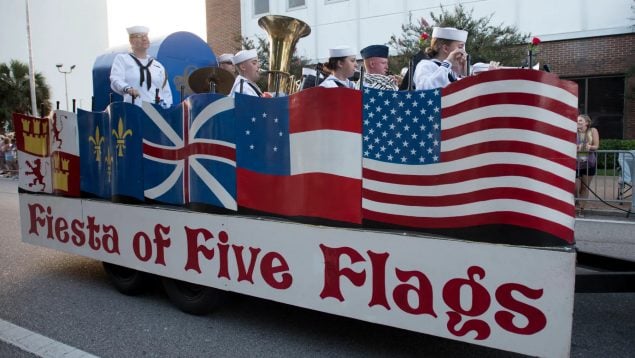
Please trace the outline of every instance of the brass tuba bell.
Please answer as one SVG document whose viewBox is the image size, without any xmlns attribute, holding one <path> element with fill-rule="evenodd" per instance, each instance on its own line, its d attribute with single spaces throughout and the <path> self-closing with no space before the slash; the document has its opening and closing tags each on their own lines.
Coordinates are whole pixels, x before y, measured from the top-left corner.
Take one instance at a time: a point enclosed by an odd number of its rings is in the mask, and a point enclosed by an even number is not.
<svg viewBox="0 0 635 358">
<path fill-rule="evenodd" d="M 289 72 L 290 65 L 293 53 L 298 40 L 310 34 L 311 30 L 309 25 L 302 21 L 291 17 L 276 15 L 267 15 L 260 18 L 258 21 L 259 26 L 267 32 L 269 41 L 269 60 L 268 83 L 268 91 L 277 94 L 280 90 L 289 94 L 295 92 L 293 79 Z"/>
</svg>

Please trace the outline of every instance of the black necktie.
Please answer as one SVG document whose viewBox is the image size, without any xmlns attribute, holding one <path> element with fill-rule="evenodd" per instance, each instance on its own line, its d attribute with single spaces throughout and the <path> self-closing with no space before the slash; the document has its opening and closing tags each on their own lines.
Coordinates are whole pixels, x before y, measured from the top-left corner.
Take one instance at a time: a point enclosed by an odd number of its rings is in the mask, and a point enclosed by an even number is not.
<svg viewBox="0 0 635 358">
<path fill-rule="evenodd" d="M 139 85 L 142 86 L 145 79 L 146 74 L 147 76 L 147 89 L 150 90 L 151 86 L 151 74 L 149 68 L 149 67 L 153 61 L 151 57 L 147 64 L 148 65 L 143 66 L 139 59 L 138 59 L 134 56 L 131 53 L 130 55 L 134 60 L 136 62 L 140 69 L 140 80 Z"/>
</svg>

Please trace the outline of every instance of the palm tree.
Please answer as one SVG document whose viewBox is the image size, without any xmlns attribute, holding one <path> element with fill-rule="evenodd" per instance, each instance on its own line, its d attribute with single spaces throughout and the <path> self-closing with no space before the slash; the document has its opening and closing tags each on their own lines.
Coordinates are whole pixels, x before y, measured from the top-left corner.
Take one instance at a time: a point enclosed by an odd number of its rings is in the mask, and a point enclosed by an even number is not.
<svg viewBox="0 0 635 358">
<path fill-rule="evenodd" d="M 28 65 L 17 60 L 11 60 L 9 64 L 3 63 L 0 64 L 0 129 L 7 129 L 12 127 L 11 118 L 12 113 L 32 114 L 30 102 L 30 94 L 29 71 Z M 46 82 L 45 77 L 40 73 L 35 73 L 36 97 L 40 107 L 43 111 L 42 116 L 51 110 L 50 95 L 50 89 Z"/>
</svg>

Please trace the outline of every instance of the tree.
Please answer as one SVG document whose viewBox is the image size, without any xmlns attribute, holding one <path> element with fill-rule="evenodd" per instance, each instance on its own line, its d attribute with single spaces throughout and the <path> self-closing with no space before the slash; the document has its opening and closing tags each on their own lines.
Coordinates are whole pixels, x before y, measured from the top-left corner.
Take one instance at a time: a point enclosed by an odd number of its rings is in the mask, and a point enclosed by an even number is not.
<svg viewBox="0 0 635 358">
<path fill-rule="evenodd" d="M 11 119 L 13 112 L 27 114 L 31 114 L 30 86 L 28 65 L 17 60 L 11 60 L 9 64 L 4 63 L 0 64 L 0 128 L 5 129 L 12 127 Z M 46 82 L 45 77 L 40 73 L 35 73 L 36 95 L 40 109 L 44 109 L 42 115 L 49 112 L 52 108 L 50 100 L 50 89 Z"/>
<path fill-rule="evenodd" d="M 460 3 L 451 11 L 441 6 L 441 12 L 438 16 L 431 12 L 430 16 L 435 27 L 453 27 L 465 30 L 469 33 L 466 45 L 466 50 L 470 54 L 472 63 L 481 62 L 497 61 L 506 66 L 521 66 L 526 56 L 526 47 L 518 45 L 527 43 L 529 35 L 520 33 L 515 26 L 506 26 L 501 23 L 497 27 L 490 24 L 494 14 L 477 19 L 473 18 L 473 9 L 469 11 Z M 388 44 L 397 51 L 397 57 L 391 60 L 391 69 L 398 74 L 400 68 L 407 66 L 409 59 L 422 48 L 419 42 L 422 33 L 432 34 L 432 26 L 422 17 L 417 23 L 413 23 L 411 18 L 408 24 L 402 25 L 402 35 L 392 35 Z M 429 46 L 430 40 L 424 42 L 424 47 Z"/>
</svg>

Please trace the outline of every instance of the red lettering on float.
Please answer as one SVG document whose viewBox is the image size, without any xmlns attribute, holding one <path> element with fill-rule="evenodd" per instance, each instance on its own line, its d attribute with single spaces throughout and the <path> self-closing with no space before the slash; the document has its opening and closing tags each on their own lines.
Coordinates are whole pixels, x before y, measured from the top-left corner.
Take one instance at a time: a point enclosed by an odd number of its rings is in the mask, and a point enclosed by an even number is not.
<svg viewBox="0 0 635 358">
<path fill-rule="evenodd" d="M 277 289 L 286 289 L 290 287 L 293 281 L 292 275 L 288 272 L 289 268 L 288 264 L 282 255 L 276 252 L 269 252 L 263 256 L 260 266 L 261 274 L 265 282 L 271 287 Z M 275 275 L 279 273 L 283 273 L 280 276 L 280 280 L 276 280 Z M 274 260 L 280 263 L 274 266 Z"/>
<path fill-rule="evenodd" d="M 39 203 L 28 204 L 29 214 L 29 233 L 38 236 L 44 236 L 49 239 L 53 239 L 63 243 L 72 242 L 75 246 L 82 247 L 88 242 L 90 248 L 95 251 L 99 251 L 103 247 L 106 252 L 119 254 L 118 235 L 116 228 L 112 225 L 98 224 L 95 217 L 91 216 L 87 216 L 87 224 L 80 219 L 74 219 L 70 221 L 70 234 L 69 231 L 69 219 L 62 217 L 55 217 L 51 206 L 45 207 Z M 101 232 L 105 233 L 101 238 L 98 234 Z M 46 231 L 41 233 L 40 229 Z M 88 241 L 87 236 L 86 231 L 88 231 Z"/>
<path fill-rule="evenodd" d="M 84 245 L 86 240 L 85 235 L 83 230 L 84 228 L 84 224 L 81 220 L 75 219 L 71 222 L 71 232 L 72 230 L 73 234 L 71 237 L 72 242 L 77 246 L 82 246 Z"/>
<path fill-rule="evenodd" d="M 249 269 L 246 269 L 242 253 L 244 247 L 237 245 L 232 245 L 236 259 L 237 263 L 238 275 L 237 282 L 244 281 L 248 281 L 253 284 L 253 273 L 257 258 L 258 255 L 261 250 L 260 248 L 249 247 L 250 255 Z"/>
<path fill-rule="evenodd" d="M 340 268 L 340 257 L 344 255 L 348 256 L 352 264 L 365 261 L 363 257 L 356 251 L 350 247 L 332 248 L 325 246 L 327 245 L 320 244 L 324 259 L 324 285 L 320 295 L 321 298 L 332 297 L 341 301 L 345 300 L 341 292 L 340 283 L 340 277 L 343 276 L 347 278 L 356 286 L 362 286 L 366 279 L 365 269 L 358 273 L 349 268 Z"/>
<path fill-rule="evenodd" d="M 510 332 L 523 335 L 529 335 L 534 334 L 542 330 L 546 327 L 547 319 L 543 312 L 537 308 L 522 302 L 516 300 L 511 294 L 515 291 L 530 299 L 535 300 L 543 296 L 543 289 L 532 289 L 524 285 L 513 283 L 508 283 L 500 286 L 496 291 L 495 295 L 499 304 L 505 308 L 523 315 L 528 319 L 528 324 L 524 327 L 517 327 L 513 322 L 514 314 L 506 311 L 500 311 L 496 312 L 495 317 L 496 322 L 504 329 Z"/>
<path fill-rule="evenodd" d="M 398 307 L 403 311 L 415 315 L 420 315 L 429 314 L 436 318 L 437 316 L 433 308 L 433 291 L 432 284 L 424 273 L 417 271 L 403 271 L 397 268 L 395 268 L 396 277 L 403 283 L 396 286 L 393 292 L 393 299 Z M 411 306 L 408 300 L 408 295 L 411 291 L 416 293 L 418 300 L 418 304 L 414 307 Z M 405 284 L 412 278 L 416 279 L 417 285 Z"/>
<path fill-rule="evenodd" d="M 199 263 L 199 258 L 198 253 L 201 253 L 207 260 L 211 260 L 214 256 L 214 249 L 198 244 L 198 239 L 201 235 L 204 241 L 205 241 L 215 238 L 210 231 L 203 228 L 193 229 L 186 226 L 185 228 L 187 244 L 187 262 L 185 266 L 185 270 L 193 270 L 202 273 Z"/>
<path fill-rule="evenodd" d="M 372 272 L 372 294 L 370 302 L 368 304 L 369 307 L 380 305 L 389 310 L 391 309 L 386 296 L 386 265 L 389 255 L 388 253 L 376 253 L 369 250 L 367 253 L 369 256 L 371 262 Z"/>
<path fill-rule="evenodd" d="M 446 312 L 449 319 L 447 325 L 448 331 L 454 335 L 461 337 L 472 331 L 476 332 L 475 340 L 483 340 L 488 338 L 491 332 L 489 325 L 485 321 L 473 319 L 466 321 L 461 328 L 456 328 L 461 321 L 463 315 L 471 317 L 476 317 L 482 315 L 488 310 L 491 300 L 490 296 L 486 288 L 476 282 L 476 277 L 482 280 L 485 276 L 485 270 L 478 266 L 470 266 L 467 271 L 468 279 L 453 279 L 447 282 L 443 289 L 443 300 L 452 311 Z M 461 304 L 461 286 L 467 286 L 471 292 L 471 307 L 465 310 Z"/>
<path fill-rule="evenodd" d="M 157 251 L 156 259 L 155 260 L 155 264 L 159 264 L 165 266 L 166 266 L 165 257 L 165 248 L 170 247 L 171 243 L 171 239 L 169 237 L 165 237 L 162 235 L 168 235 L 170 231 L 170 226 L 164 226 L 157 224 L 154 229 L 154 237 L 153 241 L 156 247 Z"/>
<path fill-rule="evenodd" d="M 139 231 L 134 235 L 133 240 L 133 250 L 137 258 L 143 262 L 147 262 L 152 256 L 152 248 L 151 241 L 148 235 L 144 231 Z"/>
<path fill-rule="evenodd" d="M 68 228 L 68 222 L 62 217 L 55 219 L 55 236 L 57 240 L 63 243 L 67 243 L 70 239 L 70 234 L 66 231 Z"/>
<path fill-rule="evenodd" d="M 230 279 L 229 270 L 228 256 L 229 246 L 228 244 L 229 238 L 228 234 L 224 231 L 220 231 L 218 235 L 218 239 L 219 243 L 218 245 L 219 257 L 219 271 L 217 277 L 221 278 L 222 277 Z"/>
</svg>

